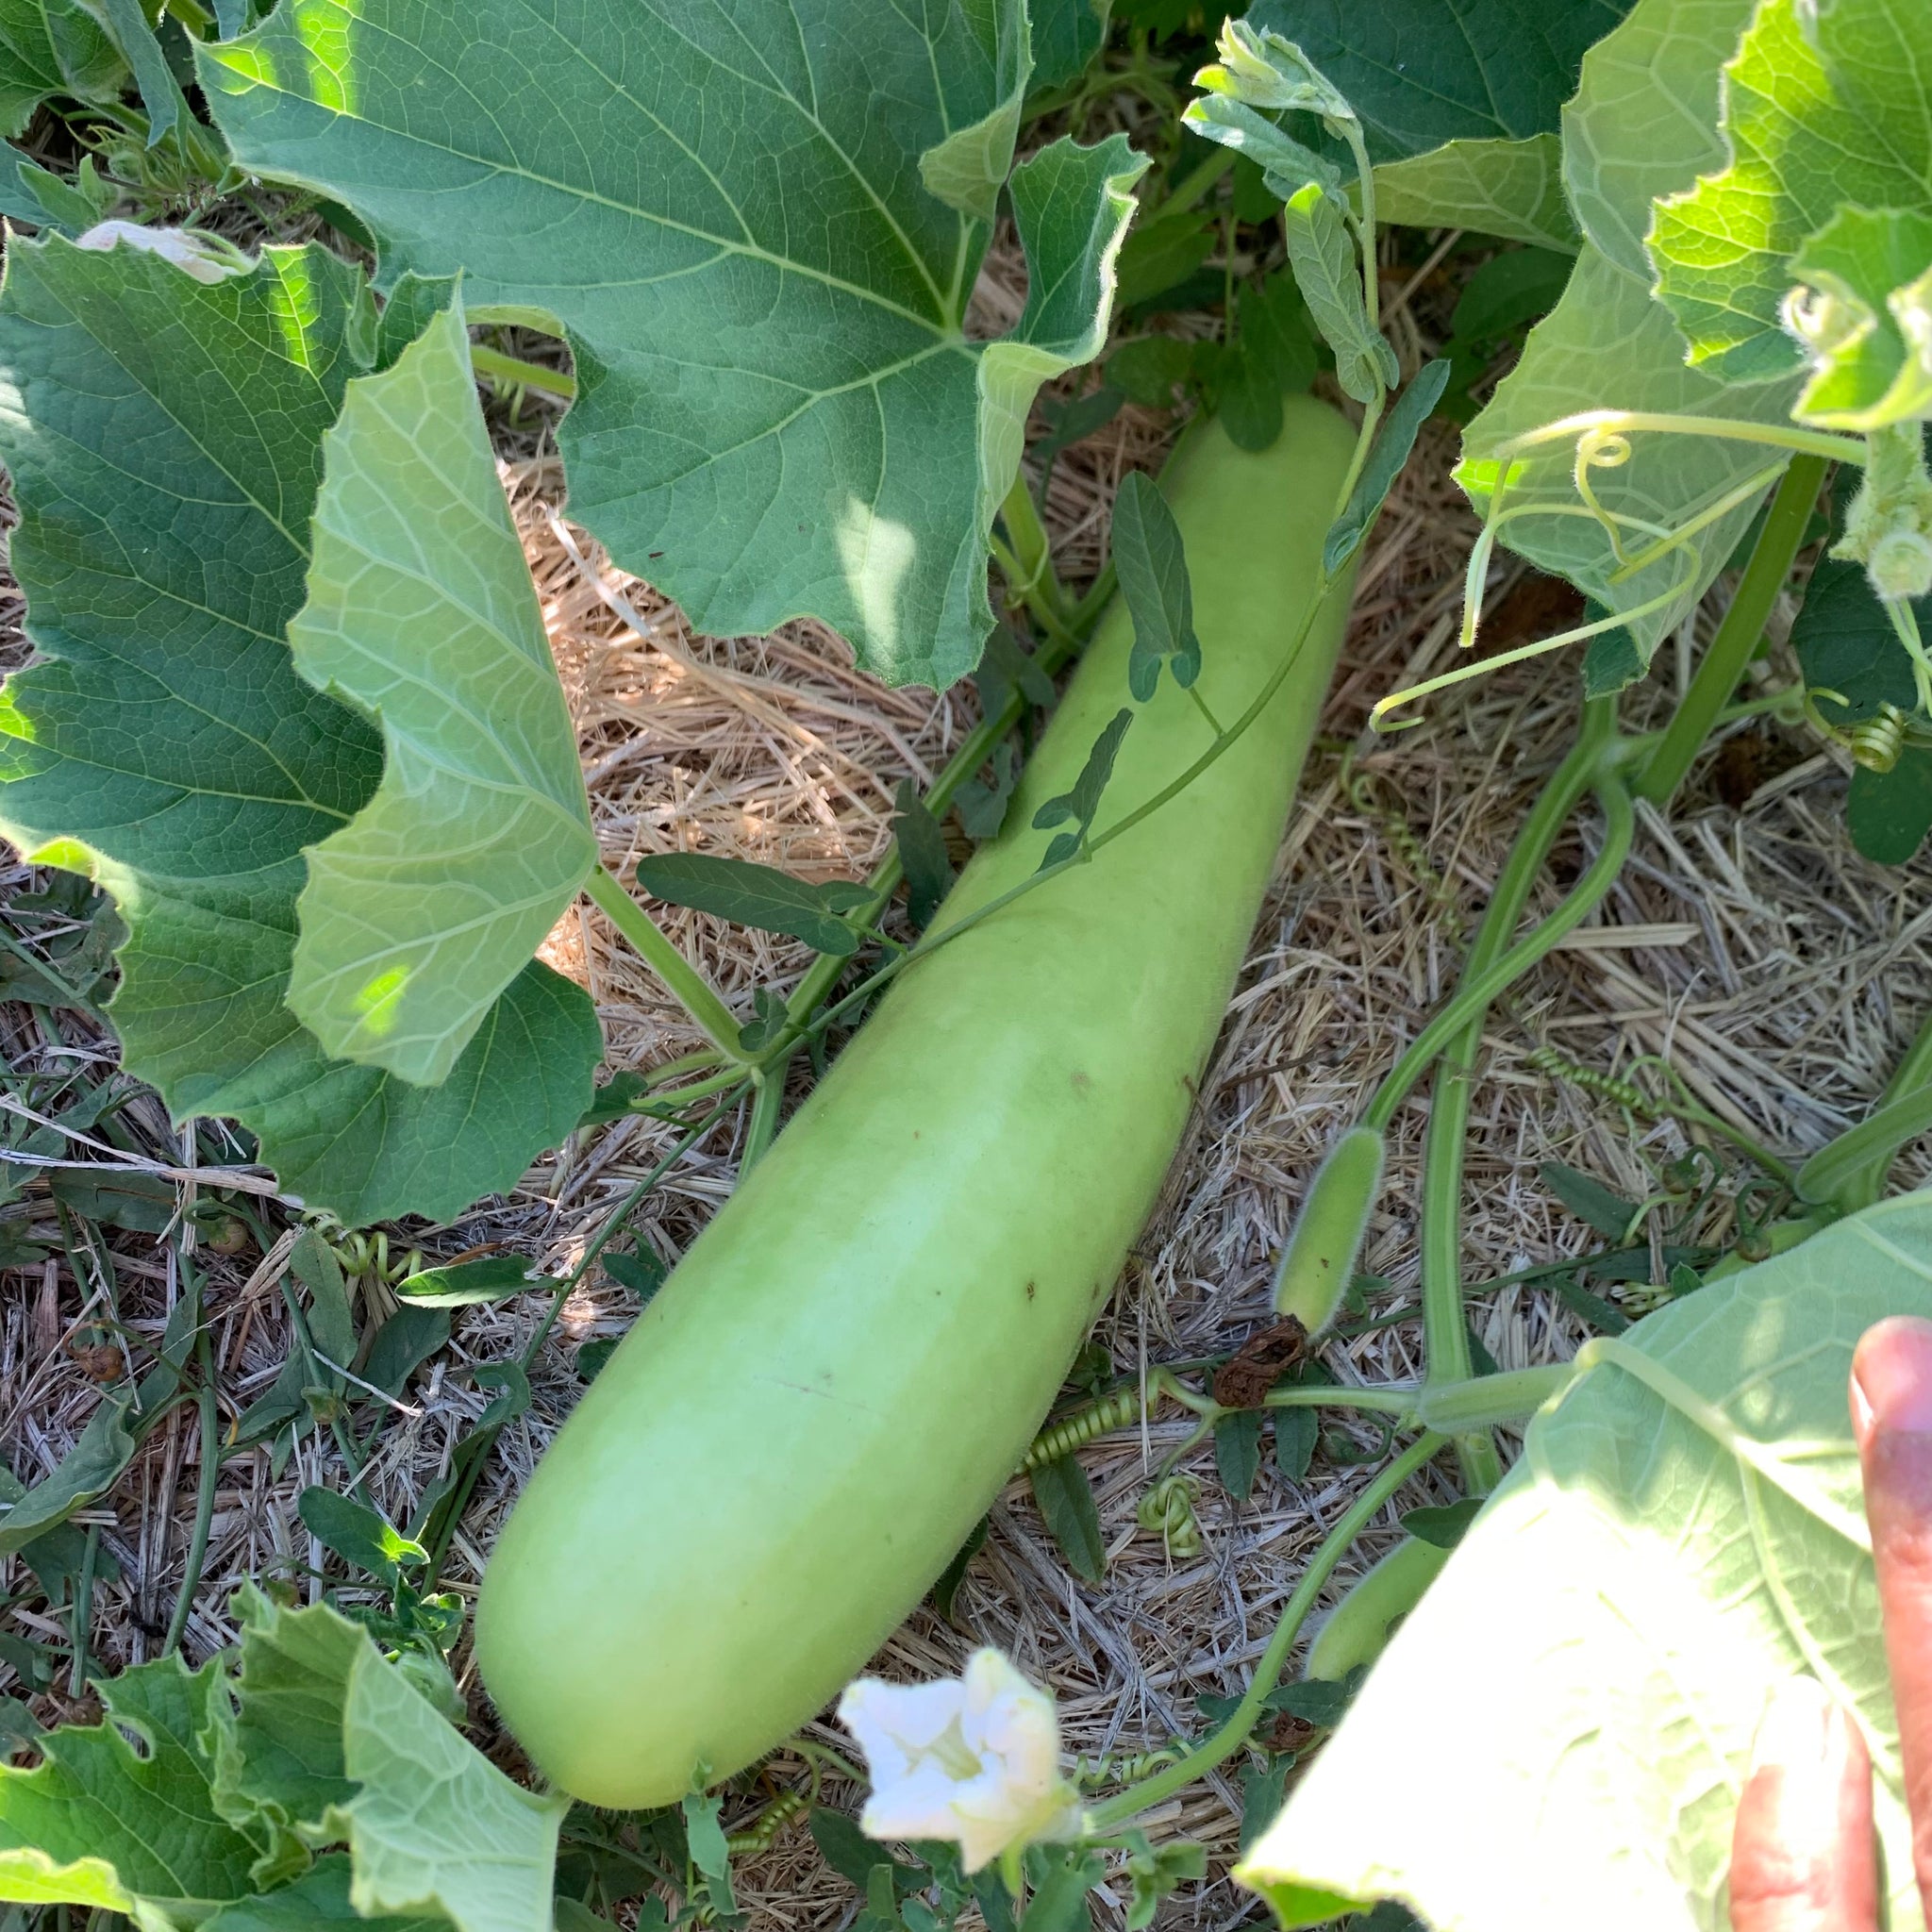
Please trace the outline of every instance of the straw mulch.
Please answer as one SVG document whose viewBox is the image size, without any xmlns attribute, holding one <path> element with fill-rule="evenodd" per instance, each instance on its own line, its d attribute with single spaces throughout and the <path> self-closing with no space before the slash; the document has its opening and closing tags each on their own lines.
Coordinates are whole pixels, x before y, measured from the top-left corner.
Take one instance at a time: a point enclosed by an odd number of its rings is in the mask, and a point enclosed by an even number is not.
<svg viewBox="0 0 1932 1932">
<path fill-rule="evenodd" d="M 1345 761 L 1374 698 L 1450 658 L 1472 519 L 1447 478 L 1454 431 L 1431 429 L 1364 558 L 1348 650 L 1187 1141 L 1098 1331 L 1118 1368 L 1224 1353 L 1267 1318 L 1271 1263 L 1321 1153 L 1454 983 L 1465 920 L 1479 908 L 1524 812 L 1574 736 L 1574 667 L 1534 662 L 1448 695 L 1415 730 Z M 1636 1200 L 1654 1191 L 1649 1164 L 1683 1144 L 1674 1124 L 1630 1125 L 1614 1102 L 1528 1064 L 1545 1045 L 1602 1073 L 1662 1050 L 1703 1101 L 1784 1151 L 1811 1148 L 1860 1114 L 1932 1000 L 1928 862 L 1887 873 L 1857 858 L 1841 829 L 1846 773 L 1836 755 L 1774 725 L 1749 725 L 1702 766 L 1668 824 L 1646 812 L 1630 863 L 1602 913 L 1492 1013 L 1466 1150 L 1464 1277 L 1474 1284 L 1597 1243 L 1539 1181 L 1538 1162 L 1560 1158 Z M 858 877 L 887 851 L 896 783 L 935 773 L 974 718 L 973 691 L 885 691 L 853 670 L 843 645 L 809 623 L 764 639 L 706 639 L 554 512 L 563 486 L 534 399 L 499 422 L 510 491 L 575 720 L 607 860 L 683 848 L 757 858 L 816 878 Z M 1202 1555 L 1180 1562 L 1134 1523 L 1148 1471 L 1183 1431 L 1168 1419 L 1088 1451 L 1112 1560 L 1104 1588 L 1076 1585 L 1058 1561 L 1022 1482 L 1008 1487 L 947 1624 L 922 1608 L 876 1660 L 892 1676 L 951 1672 L 976 1643 L 997 1643 L 1058 1693 L 1072 1749 L 1138 1751 L 1198 1729 L 1194 1695 L 1239 1690 L 1323 1530 L 1374 1465 L 1322 1454 L 1300 1485 L 1265 1464 L 1250 1502 L 1230 1504 L 1200 1450 Z M 98 1359 L 70 1346 L 101 1313 L 100 1282 L 62 1262 L 0 1279 L 0 1424 L 8 1462 L 27 1481 L 54 1467 L 99 1400 Z M 91 1651 L 111 1669 L 151 1657 L 180 1587 L 200 1445 L 192 1411 L 175 1416 L 92 1515 L 121 1574 L 97 1591 Z M 668 1131 L 638 1118 L 582 1138 L 453 1226 L 395 1231 L 435 1255 L 492 1241 L 563 1267 L 668 1146 Z M 473 1372 L 521 1351 L 541 1309 L 533 1299 L 469 1312 L 397 1407 L 362 1411 L 375 1441 L 359 1493 L 403 1522 L 487 1401 Z M 198 1658 L 231 1637 L 223 1606 L 242 1577 L 279 1570 L 319 1591 L 324 1556 L 294 1515 L 302 1485 L 346 1482 L 332 1447 L 311 1439 L 277 1481 L 260 1451 L 227 1465 L 186 1647 Z M 595 1271 L 571 1298 L 535 1377 L 535 1408 L 508 1433 L 452 1551 L 450 1586 L 473 1594 L 502 1513 L 577 1392 L 576 1346 L 622 1332 L 635 1310 L 627 1291 Z M 614 1069 L 649 1066 L 698 1043 L 680 1013 L 586 905 L 561 921 L 545 954 L 594 994 Z M 1079 585 L 1101 564 L 1111 492 L 1126 468 L 1158 464 L 1174 425 L 1133 409 L 1055 464 L 1047 510 L 1064 576 Z M 278 1291 L 252 1253 L 208 1263 L 224 1425 L 275 1375 L 288 1347 Z M 1237 1844 L 1239 1765 L 1158 1812 L 1156 1834 L 1199 1837 L 1214 1856 L 1209 1882 L 1169 1902 L 1163 1924 L 1227 1925 L 1260 1914 L 1223 1875 Z M 641 1243 L 675 1259 L 730 1192 L 742 1122 L 723 1123 L 657 1189 L 635 1222 Z M 761 1925 L 837 1926 L 858 1903 L 797 1828 L 740 1875 Z M 1426 1093 L 1403 1109 L 1364 1267 L 1388 1279 L 1374 1311 L 1414 1306 L 1416 1185 Z M 1474 1296 L 1474 1331 L 1502 1367 L 1567 1357 L 1587 1331 L 1558 1296 L 1519 1284 Z M 671 932 L 741 1008 L 757 986 L 788 987 L 808 960 L 791 943 L 666 908 Z M 152 1345 L 177 1287 L 165 1242 L 112 1237 L 125 1342 L 138 1362 Z M 1340 1380 L 1413 1376 L 1422 1369 L 1419 1326 L 1407 1320 L 1337 1342 L 1324 1357 Z M 1499 632 L 1546 629 L 1547 596 L 1506 564 L 1493 586 Z M 49 1063 L 45 1022 L 8 1007 L 1 1050 L 16 1074 Z M 1589 807 L 1561 842 L 1538 901 L 1544 910 L 1596 847 Z M 1663 714 L 1696 648 L 1687 635 L 1625 715 Z M 1398 316 L 1414 360 L 1438 332 L 1422 296 Z M 138 1114 L 157 1160 L 178 1158 L 179 1141 L 153 1105 Z M 64 1638 L 64 1624 L 13 1604 L 7 1626 L 32 1640 Z M 1453 1496 L 1447 1463 L 1413 1486 L 1406 1505 Z M 996 273 L 982 294 L 991 325 L 1017 298 Z M 64 1041 L 107 1053 L 108 1043 L 64 1014 Z M 1393 1537 L 1392 1511 L 1360 1547 L 1355 1571 Z M 63 1688 L 34 1707 L 50 1723 L 76 1709 Z M 1701 1231 L 1723 1238 L 1730 1196 L 1720 1190 Z M 780 1757 L 762 1788 L 800 1784 L 803 1768 Z M 478 1739 L 495 1737 L 472 1676 Z M 1791 675 L 1781 646 L 1760 675 Z"/>
</svg>

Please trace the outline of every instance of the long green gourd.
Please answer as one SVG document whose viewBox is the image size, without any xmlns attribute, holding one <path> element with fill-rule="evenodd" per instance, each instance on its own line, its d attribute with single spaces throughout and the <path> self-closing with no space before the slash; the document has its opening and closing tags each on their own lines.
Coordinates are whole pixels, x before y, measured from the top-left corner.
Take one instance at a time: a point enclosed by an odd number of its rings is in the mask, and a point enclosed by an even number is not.
<svg viewBox="0 0 1932 1932">
<path fill-rule="evenodd" d="M 1348 584 L 1337 585 L 1269 708 L 1194 783 L 1132 830 L 911 967 L 683 1260 L 586 1394 L 538 1468 L 490 1560 L 475 1624 L 482 1675 L 502 1714 L 542 1772 L 577 1797 L 607 1807 L 659 1807 L 753 1760 L 824 1707 L 914 1606 L 1017 1466 L 1148 1214 L 1181 1135 L 1255 919 L 1345 625 Z M 1350 426 L 1322 403 L 1291 397 L 1282 437 L 1266 454 L 1243 454 L 1211 423 L 1182 448 L 1163 483 L 1188 544 L 1206 702 L 1225 721 L 1250 702 L 1298 632 L 1354 441 Z M 1100 730 L 1126 700 L 1132 624 L 1118 605 L 1106 619 L 1026 773 L 1002 838 L 975 857 L 933 923 L 938 931 L 1027 877 L 1047 842 L 1029 822 L 1042 800 L 1070 789 Z M 1102 832 L 1199 758 L 1214 736 L 1194 704 L 1165 685 L 1128 729 L 1097 823 Z"/>
</svg>

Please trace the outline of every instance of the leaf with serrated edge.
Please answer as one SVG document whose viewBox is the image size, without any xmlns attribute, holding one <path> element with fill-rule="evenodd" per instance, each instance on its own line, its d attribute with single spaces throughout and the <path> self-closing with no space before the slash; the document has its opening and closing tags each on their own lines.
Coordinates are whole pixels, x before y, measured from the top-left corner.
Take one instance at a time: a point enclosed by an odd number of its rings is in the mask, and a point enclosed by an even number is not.
<svg viewBox="0 0 1932 1932">
<path fill-rule="evenodd" d="M 1786 301 L 1786 323 L 1805 341 L 1814 371 L 1792 411 L 1800 422 L 1861 432 L 1932 414 L 1932 208 L 1870 210 L 1846 208 L 1802 245 L 1790 261 L 1798 287 Z"/>
<path fill-rule="evenodd" d="M 275 1852 L 274 1835 L 240 1832 L 217 1811 L 210 1788 L 211 1764 L 201 1740 L 225 1720 L 226 1692 L 218 1660 L 192 1674 L 174 1656 L 100 1681 L 108 1719 L 92 1727 L 63 1727 L 40 1739 L 44 1760 L 29 1772 L 0 1765 L 0 1898 L 30 1903 L 69 1902 L 130 1912 L 148 1932 L 201 1918 L 211 1906 L 253 1891 L 258 1865 Z M 124 1726 L 142 1740 L 139 1752 L 123 1734 Z"/>
<path fill-rule="evenodd" d="M 51 238 L 8 243 L 0 309 L 0 444 L 22 511 L 10 560 L 28 599 L 27 629 L 46 659 L 9 680 L 0 712 L 0 818 L 20 847 L 101 877 L 129 926 L 112 1017 L 129 1071 L 158 1087 L 173 1111 L 239 1117 L 287 1190 L 357 1225 L 409 1210 L 442 1219 L 513 1181 L 533 1156 L 565 1137 L 588 1100 L 601 1038 L 584 993 L 534 962 L 505 993 L 444 1085 L 428 1091 L 326 1057 L 283 1005 L 303 872 L 301 849 L 341 827 L 376 789 L 381 750 L 366 724 L 296 677 L 282 630 L 299 607 L 323 440 L 374 324 L 357 272 L 319 249 L 270 249 L 253 270 L 205 284 L 147 251 L 84 251 Z"/>
<path fill-rule="evenodd" d="M 1618 267 L 1649 282 L 1653 269 L 1644 248 L 1655 197 L 1678 192 L 1725 161 L 1726 150 L 1718 124 L 1722 67 L 1751 18 L 1755 0 L 1639 0 L 1623 24 L 1584 55 L 1578 90 L 1562 113 L 1562 167 L 1572 205 L 1587 237 Z"/>
<path fill-rule="evenodd" d="M 1118 135 L 1087 151 L 1058 142 L 1015 173 L 1010 188 L 1029 259 L 1028 311 L 1014 335 L 994 344 L 967 340 L 961 323 L 990 229 L 927 191 L 918 158 L 950 153 L 942 183 L 959 198 L 964 153 L 941 145 L 1008 101 L 1026 26 L 1023 0 L 964 0 L 920 9 L 883 0 L 691 0 L 674 7 L 493 0 L 454 9 L 417 0 L 285 0 L 258 31 L 196 53 L 205 91 L 242 166 L 325 190 L 360 214 L 381 241 L 384 274 L 465 270 L 472 310 L 549 317 L 571 337 L 581 389 L 559 432 L 575 512 L 623 564 L 645 573 L 712 632 L 765 631 L 800 613 L 820 616 L 852 640 L 863 663 L 893 681 L 947 684 L 973 665 L 990 625 L 984 540 L 1017 466 L 1025 409 L 1041 384 L 1104 341 L 1114 248 L 1132 208 L 1126 191 L 1145 165 Z M 1028 216 L 1028 179 L 1053 195 Z M 984 141 L 974 170 L 983 182 L 995 144 Z"/>
<path fill-rule="evenodd" d="M 1520 361 L 1466 431 L 1457 476 L 1480 509 L 1495 488 L 1497 446 L 1515 436 L 1584 410 L 1608 408 L 1783 421 L 1795 383 L 1735 388 L 1686 364 L 1671 318 L 1638 281 L 1586 243 L 1566 291 L 1551 315 L 1531 331 Z M 1723 567 L 1750 522 L 1757 498 L 1746 499 L 1690 540 L 1690 552 L 1673 551 L 1632 576 L 1613 582 L 1621 567 L 1601 526 L 1574 510 L 1574 441 L 1554 441 L 1516 458 L 1506 504 L 1552 511 L 1518 516 L 1504 526 L 1501 541 L 1545 570 L 1563 575 L 1611 610 L 1625 611 L 1674 589 L 1671 602 L 1630 625 L 1640 668 Z M 1634 433 L 1627 464 L 1593 473 L 1593 489 L 1606 508 L 1671 529 L 1777 459 L 1774 450 L 1712 438 Z M 1625 548 L 1641 548 L 1647 539 L 1632 532 Z"/>
<path fill-rule="evenodd" d="M 127 77 L 125 66 L 103 26 L 78 0 L 0 0 L 0 136 L 21 134 L 40 101 L 58 95 L 98 101 L 113 100 Z"/>
<path fill-rule="evenodd" d="M 1731 156 L 1728 167 L 1657 206 L 1648 242 L 1659 294 L 1690 341 L 1691 360 L 1737 383 L 1786 376 L 1803 364 L 1800 343 L 1783 325 L 1783 306 L 1794 278 L 1790 256 L 1845 206 L 1927 210 L 1932 166 L 1932 122 L 1926 111 L 1926 75 L 1932 71 L 1932 11 L 1919 0 L 1763 0 L 1724 72 L 1723 131 Z"/>
<path fill-rule="evenodd" d="M 1461 139 L 1423 154 L 1376 165 L 1374 174 L 1377 221 L 1423 227 L 1454 227 L 1573 252 L 1578 243 L 1577 229 L 1564 196 L 1561 175 L 1561 145 L 1554 134 L 1540 134 L 1519 141 Z"/>
<path fill-rule="evenodd" d="M 213 1804 L 221 1815 L 243 1829 L 264 1821 L 275 1828 L 292 1828 L 313 1843 L 327 1809 L 354 1795 L 343 1768 L 341 1716 L 352 1663 L 370 1643 L 367 1634 L 324 1603 L 297 1610 L 276 1606 L 250 1583 L 237 1592 L 231 1608 L 242 1628 L 233 1720 L 213 1738 Z"/>
<path fill-rule="evenodd" d="M 1341 90 L 1363 123 L 1373 160 L 1379 161 L 1423 153 L 1457 140 L 1523 139 L 1556 130 L 1560 108 L 1574 91 L 1578 64 L 1586 49 L 1613 28 L 1627 9 L 1628 0 L 1257 0 L 1245 16 L 1251 25 L 1283 33 Z"/>
<path fill-rule="evenodd" d="M 1890 1314 L 1932 1315 L 1932 1193 L 1891 1200 L 1646 1319 L 1529 1429 L 1523 1455 L 1375 1668 L 1352 1712 L 1240 1874 L 1301 1925 L 1296 1891 L 1405 1900 L 1441 1931 L 1712 1932 L 1727 1924 L 1724 1892 L 1735 1808 L 1768 1692 L 1792 1674 L 1815 1674 L 1858 1721 L 1871 1747 L 1894 1932 L 1922 1927 L 1900 1784 L 1896 1725 L 1845 1393 L 1853 1347 L 1869 1324 Z M 1416 1726 L 1448 1680 L 1484 1684 L 1482 1721 L 1435 1741 Z M 1461 1805 L 1439 1806 L 1441 1750 L 1453 1749 Z"/>
<path fill-rule="evenodd" d="M 310 683 L 378 720 L 387 751 L 380 787 L 349 824 L 306 851 L 308 873 L 287 1003 L 328 1052 L 431 1087 L 446 1078 L 495 999 L 520 973 L 597 861 L 572 723 L 551 656 L 534 587 L 497 476 L 471 371 L 460 304 L 436 317 L 389 371 L 350 383 L 340 418 L 324 440 L 325 475 L 315 508 L 307 603 L 289 627 L 296 670 Z"/>
<path fill-rule="evenodd" d="M 544 1798 L 520 1788 L 480 1755 L 373 1646 L 365 1646 L 352 1667 L 343 1724 L 345 1768 L 360 1788 L 354 1800 L 331 1812 L 330 1823 L 348 1840 L 355 1868 L 350 1899 L 359 1914 L 440 1910 L 461 1932 L 548 1932 L 558 1826 L 571 1802 L 561 1794 Z"/>
</svg>

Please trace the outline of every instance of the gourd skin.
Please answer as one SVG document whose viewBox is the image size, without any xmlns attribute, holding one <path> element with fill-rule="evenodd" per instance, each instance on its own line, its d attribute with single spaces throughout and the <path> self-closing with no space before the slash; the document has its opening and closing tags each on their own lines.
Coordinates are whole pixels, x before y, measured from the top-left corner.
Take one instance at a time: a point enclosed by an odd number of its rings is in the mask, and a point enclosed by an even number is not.
<svg viewBox="0 0 1932 1932">
<path fill-rule="evenodd" d="M 1127 835 L 908 969 L 685 1257 L 576 1407 L 506 1524 L 485 1576 L 475 1627 L 481 1674 L 503 1717 L 541 1771 L 575 1797 L 605 1807 L 659 1807 L 757 1758 L 833 1697 L 918 1601 L 1018 1464 L 1151 1208 L 1186 1122 L 1258 908 L 1346 620 L 1347 585 L 1331 596 L 1268 712 L 1200 778 Z M 1192 434 L 1163 483 L 1188 544 L 1206 700 L 1224 722 L 1242 711 L 1295 633 L 1354 441 L 1348 425 L 1324 404 L 1299 397 L 1271 451 L 1243 454 L 1211 423 Z M 1031 874 L 1048 839 L 1029 824 L 1042 800 L 1068 789 L 1126 692 L 1132 625 L 1118 604 L 1108 615 L 1024 775 L 1002 838 L 974 857 L 934 922 L 941 929 Z M 1103 830 L 1181 772 L 1212 739 L 1197 708 L 1166 679 L 1128 729 L 1097 821 Z"/>
</svg>

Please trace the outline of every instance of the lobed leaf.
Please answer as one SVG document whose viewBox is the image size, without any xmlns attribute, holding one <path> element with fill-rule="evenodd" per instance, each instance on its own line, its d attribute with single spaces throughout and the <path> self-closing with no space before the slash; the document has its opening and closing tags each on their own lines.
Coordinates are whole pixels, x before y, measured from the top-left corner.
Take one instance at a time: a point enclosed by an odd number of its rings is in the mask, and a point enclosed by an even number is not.
<svg viewBox="0 0 1932 1932">
<path fill-rule="evenodd" d="M 353 1798 L 329 1813 L 329 1825 L 348 1840 L 353 1864 L 350 1902 L 360 1915 L 432 1913 L 448 1919 L 459 1932 L 551 1932 L 551 1899 L 558 1827 L 571 1801 L 562 1795 L 540 1796 L 517 1786 L 464 1740 L 424 1696 L 365 1641 L 351 1668 L 342 1719 L 344 1770 L 358 1788 Z"/>
<path fill-rule="evenodd" d="M 575 741 L 526 563 L 505 501 L 472 376 L 462 308 L 453 302 L 386 371 L 349 383 L 340 417 L 324 440 L 324 479 L 315 508 L 307 602 L 289 626 L 296 671 L 311 684 L 377 721 L 385 742 L 381 783 L 349 824 L 309 848 L 287 1004 L 333 1057 L 379 1067 L 419 1086 L 440 1085 L 598 861 Z"/>
<path fill-rule="evenodd" d="M 1733 1821 L 1757 1724 L 1772 1688 L 1793 1674 L 1817 1675 L 1857 1718 L 1870 1743 L 1893 1927 L 1919 1928 L 1891 1696 L 1845 1391 L 1853 1347 L 1870 1324 L 1890 1313 L 1932 1314 L 1932 1193 L 1889 1200 L 1756 1268 L 1706 1288 L 1639 1324 L 1530 1425 L 1523 1454 L 1376 1666 L 1352 1712 L 1241 1871 L 1292 1926 L 1376 1897 L 1397 1896 L 1436 1925 L 1508 1932 L 1628 1927 L 1710 1932 L 1727 1923 L 1724 1890 Z M 1485 1684 L 1483 1721 L 1448 1740 L 1463 1799 L 1451 1820 L 1438 1805 L 1441 1754 L 1415 1724 L 1450 1678 Z"/>
<path fill-rule="evenodd" d="M 1722 124 L 1730 165 L 1657 206 L 1648 242 L 1658 292 L 1690 343 L 1690 360 L 1728 381 L 1751 383 L 1789 376 L 1803 365 L 1802 344 L 1784 324 L 1784 305 L 1796 275 L 1791 258 L 1845 207 L 1929 212 L 1927 181 L 1932 179 L 1932 122 L 1927 119 L 1925 76 L 1932 60 L 1932 15 L 1916 0 L 1837 0 L 1825 7 L 1806 0 L 1762 0 L 1725 68 Z"/>
<path fill-rule="evenodd" d="M 581 390 L 559 432 L 575 511 L 621 563 L 651 576 L 708 630 L 759 631 L 809 612 L 848 635 L 865 664 L 893 681 L 949 682 L 972 666 L 992 620 L 984 579 L 985 534 L 1016 469 L 1026 410 L 1041 382 L 1095 353 L 1104 339 L 1117 249 L 1142 162 L 1118 135 L 1090 149 L 1058 141 L 1013 173 L 1009 190 L 1029 267 L 1028 310 L 1008 340 L 968 341 L 960 324 L 989 233 L 983 211 L 1027 63 L 1024 0 L 954 0 L 912 9 L 883 0 L 691 0 L 677 7 L 498 0 L 453 9 L 423 0 L 284 0 L 261 28 L 196 55 L 212 110 L 242 167 L 321 189 L 347 204 L 379 238 L 385 275 L 464 271 L 473 312 L 546 319 L 570 336 Z"/>
<path fill-rule="evenodd" d="M 21 849 L 99 874 L 129 928 L 112 1013 L 129 1072 L 157 1085 L 175 1114 L 230 1114 L 253 1131 L 285 1188 L 354 1225 L 412 1210 L 441 1218 L 513 1180 L 535 1154 L 567 1134 L 586 1101 L 602 1041 L 587 997 L 543 967 L 530 964 L 504 993 L 441 1088 L 424 1090 L 327 1057 L 284 1006 L 306 847 L 343 826 L 377 788 L 381 749 L 363 721 L 296 676 L 283 629 L 300 607 L 324 436 L 379 338 L 358 274 L 318 248 L 269 249 L 254 268 L 205 283 L 149 251 L 84 250 L 53 237 L 10 244 L 0 310 L 0 442 L 21 506 L 11 561 L 28 599 L 28 631 L 46 659 L 10 679 L 0 713 L 0 819 Z"/>
<path fill-rule="evenodd" d="M 80 0 L 0 0 L 0 136 L 20 135 L 42 100 L 61 95 L 82 101 L 112 101 L 128 77 L 125 64 L 103 25 Z"/>
</svg>

